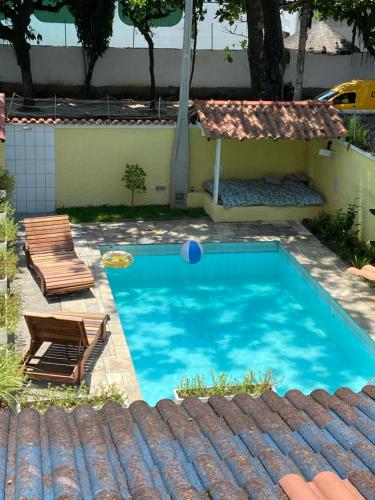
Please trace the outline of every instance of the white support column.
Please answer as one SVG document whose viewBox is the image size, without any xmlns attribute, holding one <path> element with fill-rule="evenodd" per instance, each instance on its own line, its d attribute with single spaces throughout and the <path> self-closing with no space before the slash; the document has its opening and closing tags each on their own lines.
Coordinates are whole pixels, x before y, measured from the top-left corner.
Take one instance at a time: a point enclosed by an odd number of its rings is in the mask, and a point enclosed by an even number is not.
<svg viewBox="0 0 375 500">
<path fill-rule="evenodd" d="M 214 175 L 213 202 L 218 205 L 219 189 L 220 174 L 221 162 L 221 140 L 219 137 L 215 142 L 215 154 Z"/>
</svg>

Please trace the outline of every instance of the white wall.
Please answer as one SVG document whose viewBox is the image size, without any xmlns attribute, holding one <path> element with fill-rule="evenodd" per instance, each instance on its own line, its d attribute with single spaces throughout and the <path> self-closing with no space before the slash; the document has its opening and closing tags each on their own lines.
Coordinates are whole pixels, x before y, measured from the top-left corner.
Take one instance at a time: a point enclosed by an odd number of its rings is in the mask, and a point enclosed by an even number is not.
<svg viewBox="0 0 375 500">
<path fill-rule="evenodd" d="M 67 47 L 33 46 L 31 50 L 32 67 L 34 84 L 80 86 L 83 81 L 83 67 L 82 52 L 79 47 Z M 374 58 L 361 54 L 345 56 L 334 56 L 306 54 L 304 88 L 328 88 L 337 83 L 356 78 L 374 78 L 375 72 Z M 95 86 L 147 87 L 149 82 L 147 49 L 117 48 L 110 48 L 98 62 L 95 70 L 93 82 Z M 197 55 L 196 69 L 193 84 L 194 88 L 217 88 L 222 87 L 247 88 L 249 84 L 249 70 L 245 51 L 235 51 L 233 63 L 228 63 L 225 59 L 223 51 L 200 50 Z M 155 49 L 155 64 L 157 87 L 178 87 L 179 81 L 180 51 L 176 49 Z M 21 78 L 12 47 L 8 45 L 0 45 L 0 83 L 21 83 Z M 286 70 L 285 81 L 294 81 L 295 73 L 296 51 L 291 51 L 291 61 Z"/>
</svg>

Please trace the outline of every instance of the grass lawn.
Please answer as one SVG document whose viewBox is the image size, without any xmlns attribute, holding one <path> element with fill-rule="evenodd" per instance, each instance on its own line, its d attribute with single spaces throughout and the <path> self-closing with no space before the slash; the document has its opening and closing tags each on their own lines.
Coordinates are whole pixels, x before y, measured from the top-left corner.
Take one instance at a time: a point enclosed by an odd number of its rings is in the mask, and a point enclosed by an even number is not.
<svg viewBox="0 0 375 500">
<path fill-rule="evenodd" d="M 176 218 L 197 218 L 208 217 L 202 208 L 176 209 L 172 209 L 167 205 L 163 205 L 155 206 L 151 205 L 145 206 L 137 206 L 133 208 L 123 205 L 114 206 L 102 205 L 100 206 L 74 207 L 62 207 L 55 210 L 59 214 L 68 214 L 72 223 L 91 222 L 109 222 L 123 220 L 137 220 L 142 219 L 146 220 Z"/>
</svg>

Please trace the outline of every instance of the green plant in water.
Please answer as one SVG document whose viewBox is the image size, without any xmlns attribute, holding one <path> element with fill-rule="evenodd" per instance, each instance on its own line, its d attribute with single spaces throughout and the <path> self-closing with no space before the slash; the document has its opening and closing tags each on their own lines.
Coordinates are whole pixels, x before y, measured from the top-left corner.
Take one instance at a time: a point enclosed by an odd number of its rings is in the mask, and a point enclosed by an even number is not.
<svg viewBox="0 0 375 500">
<path fill-rule="evenodd" d="M 26 379 L 24 372 L 24 367 L 22 361 L 22 356 L 16 352 L 15 347 L 6 344 L 0 347 L 0 408 L 9 406 L 14 409 L 16 406 L 18 395 L 24 387 Z"/>
<path fill-rule="evenodd" d="M 21 408 L 27 407 L 31 407 L 43 413 L 49 408 L 53 406 L 57 406 L 66 410 L 71 410 L 76 406 L 82 404 L 88 404 L 97 409 L 101 408 L 104 404 L 110 401 L 114 401 L 120 404 L 124 403 L 125 397 L 124 393 L 115 385 L 99 387 L 95 392 L 90 393 L 88 386 L 84 382 L 77 386 L 66 385 L 54 386 L 50 384 L 44 389 L 37 388 L 30 383 L 20 395 L 19 401 Z"/>
<path fill-rule="evenodd" d="M 135 192 L 146 192 L 146 187 L 145 182 L 146 174 L 144 170 L 137 164 L 127 164 L 122 179 L 125 183 L 126 188 L 131 191 L 131 207 L 134 208 L 134 198 Z"/>
<path fill-rule="evenodd" d="M 253 395 L 258 396 L 267 390 L 271 389 L 281 382 L 276 380 L 272 371 L 268 370 L 262 375 L 257 376 L 253 370 L 250 370 L 244 374 L 242 380 L 240 380 L 224 372 L 216 374 L 211 370 L 211 383 L 206 385 L 204 376 L 198 375 L 191 378 L 187 377 L 183 377 L 178 390 L 179 397 L 184 398 L 191 396 L 200 397 L 209 397 L 215 395 L 229 396 L 238 393 L 244 392 Z"/>
</svg>

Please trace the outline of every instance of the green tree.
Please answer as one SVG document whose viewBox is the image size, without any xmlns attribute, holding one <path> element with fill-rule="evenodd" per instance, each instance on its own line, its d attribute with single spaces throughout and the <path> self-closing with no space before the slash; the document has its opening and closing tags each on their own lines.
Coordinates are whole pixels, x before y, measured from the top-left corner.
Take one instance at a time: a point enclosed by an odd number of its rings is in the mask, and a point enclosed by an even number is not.
<svg viewBox="0 0 375 500">
<path fill-rule="evenodd" d="M 142 168 L 137 164 L 126 164 L 125 171 L 122 179 L 125 183 L 126 188 L 131 191 L 131 207 L 134 208 L 134 196 L 136 192 L 146 192 L 146 187 L 145 182 L 146 174 Z"/>
<path fill-rule="evenodd" d="M 365 48 L 369 51 L 371 55 L 375 56 L 375 0 L 310 0 L 310 9 L 314 12 L 318 19 L 325 20 L 331 17 L 336 20 L 347 22 L 352 27 L 353 35 L 352 41 L 354 45 L 357 34 L 362 40 Z M 283 0 L 282 6 L 286 9 L 293 12 L 302 8 L 304 0 Z"/>
<path fill-rule="evenodd" d="M 246 20 L 248 36 L 247 51 L 250 73 L 252 91 L 257 99 L 269 99 L 273 100 L 282 98 L 283 78 L 285 67 L 285 55 L 282 34 L 279 0 L 219 0 L 219 7 L 217 14 L 219 21 L 228 21 L 231 25 L 240 20 Z"/>
<path fill-rule="evenodd" d="M 371 55 L 375 56 L 375 0 L 313 0 L 313 6 L 318 15 L 322 19 L 326 19 L 330 16 L 336 20 L 346 21 L 353 31 L 353 43 L 357 33 L 361 38 L 364 45 Z"/>
<path fill-rule="evenodd" d="M 207 11 L 204 8 L 204 0 L 193 0 L 193 9 L 192 28 L 192 32 L 193 48 L 191 70 L 190 75 L 189 86 L 191 87 L 194 74 L 195 67 L 197 46 L 198 32 L 198 23 L 204 20 L 204 17 Z M 184 6 L 184 2 L 183 0 L 181 7 L 182 9 Z"/>
<path fill-rule="evenodd" d="M 0 0 L 0 12 L 4 20 L 0 20 L 0 38 L 6 40 L 12 44 L 16 55 L 17 63 L 21 70 L 23 89 L 23 95 L 26 99 L 24 104 L 33 104 L 33 86 L 30 56 L 30 41 L 41 41 L 41 35 L 35 32 L 30 26 L 30 20 L 35 11 L 57 12 L 64 4 L 64 0 Z"/>
<path fill-rule="evenodd" d="M 91 83 L 95 65 L 98 59 L 103 56 L 109 45 L 113 29 L 113 21 L 115 9 L 115 0 L 67 0 L 66 2 L 70 10 L 74 17 L 78 40 L 82 44 L 85 66 L 85 71 L 84 94 L 88 98 L 91 94 Z"/>
<path fill-rule="evenodd" d="M 155 107 L 156 88 L 154 66 L 155 66 L 154 59 L 153 23 L 153 20 L 162 18 L 167 16 L 176 9 L 176 4 L 174 1 L 162 0 L 119 0 L 119 4 L 123 15 L 129 18 L 145 39 L 148 45 L 149 59 L 150 85 L 150 93 L 151 107 Z"/>
</svg>

